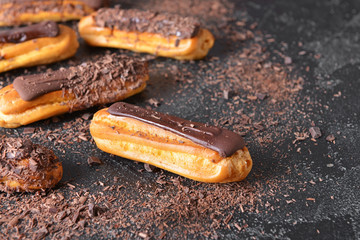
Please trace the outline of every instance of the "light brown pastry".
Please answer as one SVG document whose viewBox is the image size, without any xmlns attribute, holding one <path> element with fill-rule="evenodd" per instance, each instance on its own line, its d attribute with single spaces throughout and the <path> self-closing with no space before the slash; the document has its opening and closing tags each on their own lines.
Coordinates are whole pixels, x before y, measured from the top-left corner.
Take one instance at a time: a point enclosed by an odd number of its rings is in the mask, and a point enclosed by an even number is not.
<svg viewBox="0 0 360 240">
<path fill-rule="evenodd" d="M 63 169 L 61 163 L 52 151 L 42 146 L 32 143 L 29 139 L 15 138 L 11 138 L 3 136 L 0 136 L 0 151 L 1 155 L 0 160 L 0 191 L 10 192 L 15 191 L 19 192 L 22 191 L 28 191 L 43 190 L 54 187 L 61 179 L 63 174 Z"/>
<path fill-rule="evenodd" d="M 102 57 L 96 61 L 88 61 L 78 66 L 40 74 L 23 76 L 15 79 L 13 84 L 7 86 L 0 90 L 0 127 L 13 128 L 28 124 L 43 119 L 68 112 L 80 110 L 94 106 L 118 101 L 138 93 L 146 87 L 146 83 L 149 77 L 146 62 L 141 61 L 115 54 Z"/>
<path fill-rule="evenodd" d="M 39 22 L 48 20 L 57 21 L 77 20 L 91 13 L 97 9 L 104 6 L 105 0 L 0 0 L 0 26 L 11 26 L 29 23 Z"/>
<path fill-rule="evenodd" d="M 204 58 L 212 47 L 214 43 L 214 37 L 209 31 L 201 27 L 196 19 L 189 17 L 183 17 L 163 13 L 161 14 L 146 11 L 134 10 L 136 9 L 125 10 L 117 8 L 103 8 L 94 13 L 89 16 L 82 18 L 79 24 L 79 31 L 82 38 L 90 45 L 95 46 L 121 48 L 139 52 L 144 52 L 160 56 L 173 58 L 181 60 L 192 60 Z"/>
<path fill-rule="evenodd" d="M 248 150 L 241 136 L 228 130 L 200 123 L 194 122 L 142 108 L 126 103 L 120 102 L 114 104 L 109 108 L 98 111 L 94 116 L 90 126 L 90 132 L 98 147 L 103 151 L 126 158 L 147 163 L 191 179 L 204 182 L 230 182 L 243 180 L 249 173 L 252 167 L 252 160 Z"/>
<path fill-rule="evenodd" d="M 75 31 L 68 27 L 63 25 L 58 25 L 54 22 L 50 22 L 48 21 L 26 27 L 9 30 L 0 31 L 0 73 L 21 67 L 26 67 L 56 62 L 70 57 L 74 55 L 78 49 L 79 45 Z"/>
</svg>

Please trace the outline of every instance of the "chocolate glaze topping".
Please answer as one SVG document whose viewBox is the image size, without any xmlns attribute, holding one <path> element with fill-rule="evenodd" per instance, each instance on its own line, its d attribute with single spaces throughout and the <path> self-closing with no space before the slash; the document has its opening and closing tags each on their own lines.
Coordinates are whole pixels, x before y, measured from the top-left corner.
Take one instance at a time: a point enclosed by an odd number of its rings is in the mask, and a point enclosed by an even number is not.
<svg viewBox="0 0 360 240">
<path fill-rule="evenodd" d="M 126 10 L 118 8 L 103 8 L 98 10 L 95 19 L 96 25 L 100 27 L 106 27 L 114 29 L 115 28 L 124 31 L 129 31 L 146 32 L 160 34 L 166 37 L 171 36 L 175 36 L 179 39 L 188 39 L 196 36 L 199 30 L 199 22 L 195 18 L 189 17 L 182 17 L 178 15 L 171 14 L 137 10 L 138 9 L 132 9 Z"/>
<path fill-rule="evenodd" d="M 90 107 L 96 104 L 107 103 L 116 101 L 119 95 L 123 95 L 130 90 L 138 88 L 148 79 L 143 76 L 147 76 L 147 63 L 139 60 L 115 54 L 102 56 L 99 60 L 85 62 L 77 66 L 39 74 L 23 76 L 18 77 L 14 80 L 13 85 L 15 89 L 23 100 L 28 101 L 32 100 L 47 93 L 59 90 L 63 90 L 63 94 L 73 93 L 77 98 L 71 101 L 72 105 L 72 110 L 78 110 Z"/>
<path fill-rule="evenodd" d="M 71 69 L 61 69 L 63 70 L 56 71 L 40 74 L 30 75 L 18 77 L 15 79 L 13 84 L 15 89 L 19 94 L 22 99 L 26 101 L 30 101 L 38 97 L 50 92 L 60 90 L 67 85 L 70 81 L 69 77 L 71 73 Z"/>
<path fill-rule="evenodd" d="M 13 29 L 0 31 L 0 43 L 19 43 L 38 38 L 47 37 L 56 37 L 59 33 L 59 28 L 57 24 L 55 22 L 51 21 L 45 21 L 47 22 L 43 22 L 36 24 L 31 25 L 26 27 L 16 28 Z"/>
<path fill-rule="evenodd" d="M 241 149 L 246 145 L 243 139 L 240 135 L 225 129 L 201 123 L 194 122 L 151 110 L 141 108 L 137 106 L 122 102 L 112 104 L 107 111 L 112 115 L 132 118 L 172 132 L 190 140 L 198 144 L 218 152 L 223 157 L 228 157 L 234 154 L 237 150 Z"/>
</svg>

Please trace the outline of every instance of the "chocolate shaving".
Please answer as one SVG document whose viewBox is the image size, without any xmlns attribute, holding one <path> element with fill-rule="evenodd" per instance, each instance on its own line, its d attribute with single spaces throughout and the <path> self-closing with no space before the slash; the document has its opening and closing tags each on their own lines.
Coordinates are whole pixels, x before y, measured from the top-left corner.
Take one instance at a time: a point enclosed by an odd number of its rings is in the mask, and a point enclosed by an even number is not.
<svg viewBox="0 0 360 240">
<path fill-rule="evenodd" d="M 332 134 L 331 134 L 327 136 L 326 139 L 327 141 L 332 142 L 335 140 L 335 136 Z"/>
<path fill-rule="evenodd" d="M 245 145 L 245 143 L 241 136 L 235 133 L 225 129 L 213 126 L 209 126 L 206 124 L 194 122 L 147 109 L 142 108 L 123 102 L 119 102 L 109 106 L 108 112 L 113 115 L 118 116 L 129 117 L 155 126 L 172 132 L 190 140 L 198 144 L 211 149 L 219 153 L 223 157 L 228 157 L 234 154 L 237 150 L 242 149 Z"/>
<path fill-rule="evenodd" d="M 103 164 L 103 162 L 98 158 L 94 156 L 90 156 L 87 160 L 87 161 L 90 166 L 94 166 Z"/>
<path fill-rule="evenodd" d="M 103 8 L 99 9 L 95 17 L 96 25 L 100 27 L 105 27 L 130 32 L 146 32 L 159 34 L 166 37 L 171 36 L 175 36 L 179 39 L 187 39 L 195 37 L 199 30 L 200 25 L 197 19 L 190 17 L 183 17 L 174 14 L 162 13 L 132 9 L 127 10 L 118 8 Z"/>
<path fill-rule="evenodd" d="M 56 37 L 59 33 L 59 28 L 57 24 L 55 22 L 51 21 L 45 21 L 47 22 L 43 22 L 36 24 L 31 25 L 26 27 L 16 28 L 13 29 L 0 31 L 0 43 L 19 43 L 27 41 L 34 39 L 48 37 Z"/>
<path fill-rule="evenodd" d="M 322 136 L 321 131 L 319 127 L 313 127 L 309 128 L 309 131 L 312 137 L 313 138 L 315 139 L 320 137 Z"/>
<path fill-rule="evenodd" d="M 153 172 L 158 168 L 154 166 L 147 163 L 144 163 L 144 167 L 147 172 Z"/>
</svg>

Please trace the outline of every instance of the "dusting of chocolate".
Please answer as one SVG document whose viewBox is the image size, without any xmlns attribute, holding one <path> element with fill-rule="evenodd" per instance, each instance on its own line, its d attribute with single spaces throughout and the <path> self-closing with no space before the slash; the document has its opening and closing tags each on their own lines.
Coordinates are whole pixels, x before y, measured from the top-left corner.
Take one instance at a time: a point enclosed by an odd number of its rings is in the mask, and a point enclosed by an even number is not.
<svg viewBox="0 0 360 240">
<path fill-rule="evenodd" d="M 130 9 L 128 10 L 122 9 L 118 8 L 103 8 L 98 10 L 95 17 L 96 25 L 100 27 L 105 27 L 113 29 L 115 28 L 124 31 L 130 32 L 132 31 L 154 33 L 162 35 L 166 37 L 171 36 L 175 36 L 179 39 L 187 39 L 195 37 L 199 30 L 199 21 L 192 17 L 183 17 L 174 14 L 162 13 L 147 11 L 143 11 L 135 9 Z"/>
<path fill-rule="evenodd" d="M 242 149 L 245 145 L 243 138 L 239 135 L 235 133 L 225 129 L 201 123 L 194 122 L 165 114 L 126 103 L 122 102 L 118 102 L 109 107 L 108 112 L 113 115 L 133 118 L 140 121 L 156 126 L 174 133 L 186 138 L 198 144 L 211 149 L 219 153 L 223 157 L 229 157 L 234 154 L 237 150 Z"/>
<path fill-rule="evenodd" d="M 2 179 L 10 180 L 23 181 L 30 185 L 35 185 L 38 179 L 45 179 L 45 174 L 43 170 L 48 169 L 52 169 L 59 161 L 52 151 L 42 146 L 32 143 L 29 139 L 17 138 L 13 138 L 2 136 L 0 136 L 0 191 L 8 191 L 7 187 L 2 184 Z M 24 159 L 29 159 L 29 163 L 27 167 L 18 163 Z"/>
<path fill-rule="evenodd" d="M 102 56 L 98 61 L 87 61 L 77 66 L 66 69 L 63 68 L 56 71 L 50 71 L 45 73 L 18 77 L 14 80 L 13 85 L 15 89 L 23 100 L 30 101 L 47 93 L 59 90 L 63 90 L 64 94 L 74 94 L 77 98 L 69 102 L 73 110 L 78 110 L 90 107 L 96 104 L 107 103 L 116 101 L 119 95 L 123 95 L 129 90 L 136 89 L 143 85 L 147 71 L 147 63 L 136 59 L 116 54 Z"/>
<path fill-rule="evenodd" d="M 57 24 L 55 22 L 51 21 L 47 21 L 31 25 L 26 27 L 16 28 L 13 29 L 0 31 L 0 43 L 19 43 L 34 39 L 46 37 L 56 37 L 59 33 L 59 28 Z"/>
</svg>

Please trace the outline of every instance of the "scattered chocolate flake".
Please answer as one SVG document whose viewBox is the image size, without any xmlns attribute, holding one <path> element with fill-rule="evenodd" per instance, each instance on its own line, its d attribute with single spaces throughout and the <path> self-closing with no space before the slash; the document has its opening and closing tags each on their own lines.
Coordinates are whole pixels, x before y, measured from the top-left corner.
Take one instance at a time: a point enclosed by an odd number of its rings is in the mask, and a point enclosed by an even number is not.
<svg viewBox="0 0 360 240">
<path fill-rule="evenodd" d="M 26 127 L 25 129 L 24 127 L 23 133 L 26 134 L 31 134 L 35 132 L 35 128 L 33 127 Z"/>
<path fill-rule="evenodd" d="M 225 89 L 223 91 L 223 95 L 224 99 L 229 99 L 229 90 Z"/>
<path fill-rule="evenodd" d="M 285 57 L 284 60 L 284 64 L 286 64 L 287 65 L 292 64 L 292 58 L 290 57 Z"/>
<path fill-rule="evenodd" d="M 13 218 L 9 221 L 8 226 L 10 228 L 11 228 L 17 225 L 19 221 L 19 217 L 17 216 Z"/>
<path fill-rule="evenodd" d="M 321 131 L 319 127 L 310 127 L 309 129 L 310 135 L 311 133 L 312 138 L 316 139 L 322 136 Z"/>
<path fill-rule="evenodd" d="M 82 119 L 87 120 L 89 120 L 92 114 L 88 113 L 86 113 L 82 115 Z"/>
<path fill-rule="evenodd" d="M 88 210 L 90 217 L 96 217 L 97 215 L 97 207 L 92 203 L 91 202 L 88 206 Z"/>
<path fill-rule="evenodd" d="M 86 201 L 87 199 L 87 197 L 83 196 L 81 198 L 80 196 L 79 203 L 83 205 Z"/>
<path fill-rule="evenodd" d="M 48 234 L 49 232 L 47 228 L 45 227 L 40 228 L 36 233 L 35 231 L 35 239 L 41 239 L 45 238 Z"/>
<path fill-rule="evenodd" d="M 144 167 L 147 172 L 153 172 L 158 168 L 154 166 L 146 163 L 144 163 Z"/>
<path fill-rule="evenodd" d="M 153 106 L 156 107 L 160 106 L 160 103 L 157 99 L 153 98 L 149 98 L 151 99 L 147 100 L 148 103 Z"/>
<path fill-rule="evenodd" d="M 140 235 L 138 236 L 144 239 L 147 239 L 148 238 L 148 234 L 141 232 L 137 235 Z"/>
<path fill-rule="evenodd" d="M 103 164 L 103 163 L 99 158 L 94 156 L 89 156 L 91 157 L 88 157 L 87 161 L 90 166 L 95 166 Z"/>
<path fill-rule="evenodd" d="M 327 141 L 332 142 L 335 140 L 335 136 L 332 134 L 331 134 L 327 136 L 326 139 Z"/>
<path fill-rule="evenodd" d="M 263 93 L 256 93 L 255 95 L 258 99 L 263 100 L 267 97 L 267 95 Z"/>
</svg>

